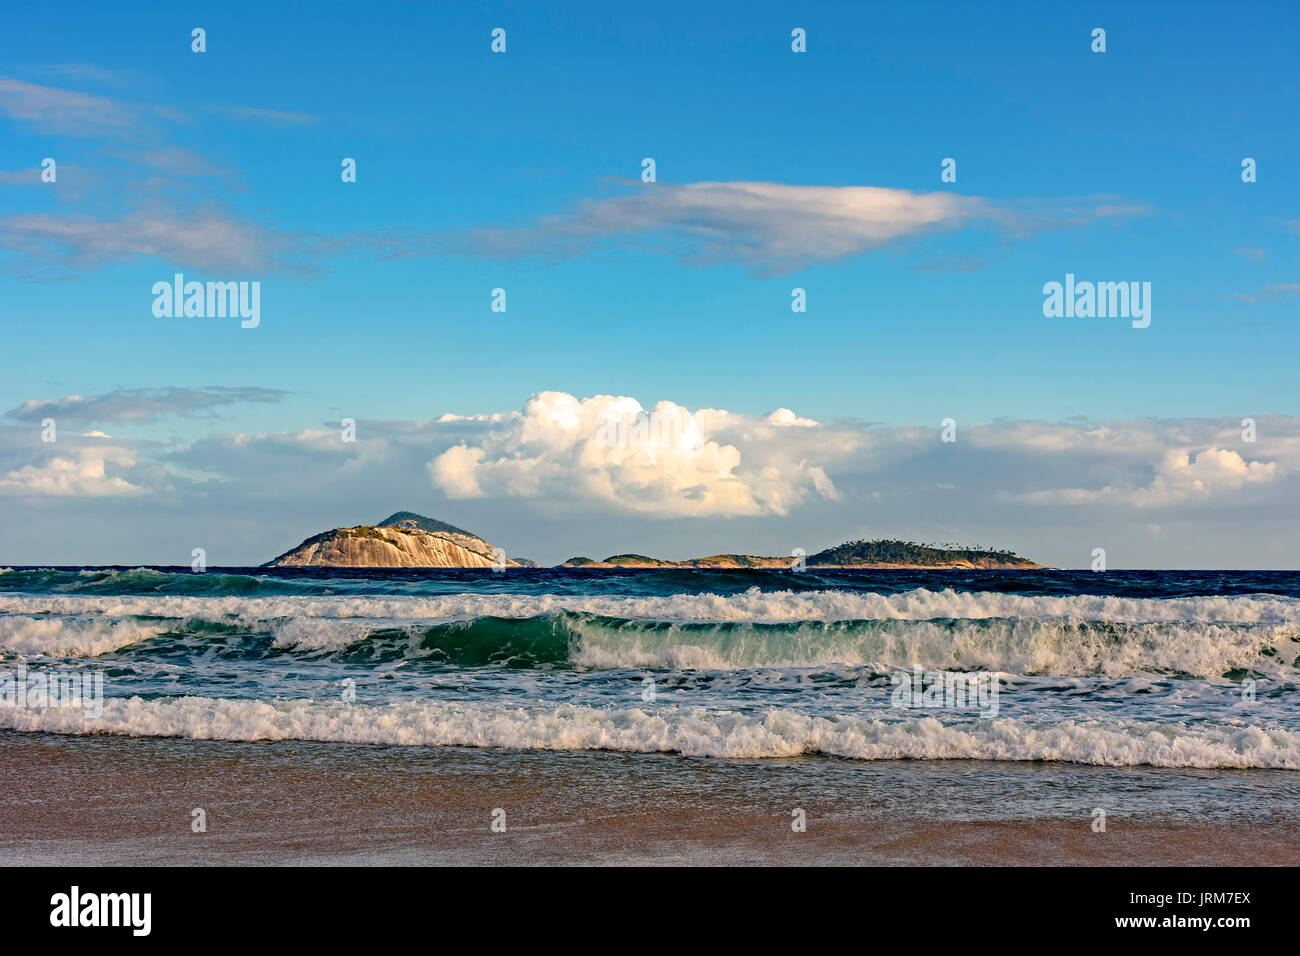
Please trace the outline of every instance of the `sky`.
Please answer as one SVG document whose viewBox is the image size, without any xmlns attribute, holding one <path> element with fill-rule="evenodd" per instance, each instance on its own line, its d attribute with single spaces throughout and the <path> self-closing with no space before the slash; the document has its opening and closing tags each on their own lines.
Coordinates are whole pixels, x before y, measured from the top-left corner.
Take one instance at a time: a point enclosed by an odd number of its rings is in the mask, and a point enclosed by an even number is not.
<svg viewBox="0 0 1300 956">
<path fill-rule="evenodd" d="M 511 554 L 547 563 L 634 550 L 673 559 L 731 551 L 779 555 L 877 536 L 1006 547 L 1056 567 L 1089 567 L 1101 547 L 1110 567 L 1300 567 L 1300 404 L 1295 376 L 1300 298 L 1300 9 L 1293 3 L 689 4 L 379 3 L 372 5 L 233 2 L 10 5 L 0 47 L 0 564 L 187 564 L 198 546 L 214 566 L 257 565 L 324 528 L 369 523 L 408 509 L 468 528 Z M 157 315 L 155 287 L 185 281 L 258 283 L 256 327 L 226 315 Z M 1046 285 L 1066 278 L 1146 289 L 1147 317 L 1045 315 Z M 601 431 L 644 410 L 652 427 Z"/>
</svg>

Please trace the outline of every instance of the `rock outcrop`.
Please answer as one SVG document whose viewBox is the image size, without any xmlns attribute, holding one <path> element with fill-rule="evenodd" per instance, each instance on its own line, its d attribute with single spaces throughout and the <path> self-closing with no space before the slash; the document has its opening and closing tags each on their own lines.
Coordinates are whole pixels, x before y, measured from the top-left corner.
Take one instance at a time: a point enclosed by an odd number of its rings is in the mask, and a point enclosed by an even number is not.
<svg viewBox="0 0 1300 956">
<path fill-rule="evenodd" d="M 479 537 L 450 525 L 408 512 L 399 512 L 379 525 L 338 528 L 308 538 L 295 548 L 267 562 L 268 567 L 475 568 L 492 568 L 498 549 Z M 508 567 L 520 567 L 521 562 L 506 557 L 503 563 Z"/>
</svg>

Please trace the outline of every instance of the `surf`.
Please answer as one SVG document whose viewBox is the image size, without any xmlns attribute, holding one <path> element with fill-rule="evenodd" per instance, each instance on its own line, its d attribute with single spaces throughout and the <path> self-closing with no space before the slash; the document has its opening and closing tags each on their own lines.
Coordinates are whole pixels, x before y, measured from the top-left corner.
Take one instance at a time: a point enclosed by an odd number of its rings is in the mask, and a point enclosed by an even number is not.
<svg viewBox="0 0 1300 956">
<path fill-rule="evenodd" d="M 877 671 L 912 668 L 1117 678 L 1137 673 L 1187 678 L 1239 680 L 1252 675 L 1295 681 L 1300 650 L 1300 626 L 1236 622 L 1200 623 L 1181 620 L 1122 622 L 1059 618 L 961 618 L 800 621 L 667 621 L 560 610 L 525 617 L 481 616 L 448 621 L 433 619 L 246 615 L 219 615 L 210 603 L 193 616 L 0 615 L 0 656 L 138 660 L 196 660 L 216 655 L 232 663 L 296 658 L 365 667 L 401 661 L 432 666 L 538 668 L 738 671 L 751 669 L 850 666 Z"/>
<path fill-rule="evenodd" d="M 107 699 L 103 716 L 94 720 L 67 709 L 0 710 L 0 729 L 63 734 L 101 733 L 210 740 L 266 741 L 307 740 L 363 745 L 619 751 L 730 759 L 770 759 L 817 755 L 856 760 L 936 760 L 1055 761 L 1110 766 L 1300 770 L 1300 734 L 1281 727 L 1214 721 L 1179 723 L 1132 720 L 1079 720 L 1029 721 L 1010 718 L 942 722 L 930 716 L 888 720 L 839 715 L 827 719 L 780 708 L 753 715 L 715 708 L 654 706 L 624 708 L 469 702 L 415 701 L 368 705 L 300 700 L 258 701 L 195 697 L 146 699 Z"/>
</svg>

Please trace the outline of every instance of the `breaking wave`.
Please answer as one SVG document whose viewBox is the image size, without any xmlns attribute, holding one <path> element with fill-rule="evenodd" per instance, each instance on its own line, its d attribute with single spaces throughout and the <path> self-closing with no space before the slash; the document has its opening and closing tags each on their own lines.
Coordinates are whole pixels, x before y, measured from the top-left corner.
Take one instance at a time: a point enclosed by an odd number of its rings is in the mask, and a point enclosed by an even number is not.
<svg viewBox="0 0 1300 956">
<path fill-rule="evenodd" d="M 484 617 L 527 618 L 564 611 L 638 620 L 773 623 L 815 621 L 1050 618 L 1133 623 L 1196 622 L 1300 626 L 1300 599 L 1266 594 L 1149 598 L 1102 595 L 1028 595 L 1015 593 L 917 589 L 894 594 L 840 590 L 766 591 L 755 587 L 733 594 L 698 593 L 634 596 L 502 593 L 465 593 L 425 596 L 393 595 L 322 596 L 56 595 L 0 595 L 0 614 L 34 614 L 232 618 L 248 621 L 288 617 L 405 619 L 443 621 Z"/>
<path fill-rule="evenodd" d="M 1110 766 L 1300 769 L 1300 734 L 1282 728 L 1202 721 L 1188 724 L 1127 720 L 1066 720 L 1041 724 L 1006 718 L 947 723 L 928 717 L 893 720 L 810 716 L 777 708 L 758 715 L 695 707 L 605 709 L 574 705 L 522 707 L 488 703 L 401 702 L 370 706 L 317 701 L 259 701 L 193 697 L 148 699 L 108 699 L 101 717 L 66 708 L 0 709 L 0 728 L 68 734 L 109 734 L 245 741 L 306 740 L 382 745 L 488 747 L 551 750 L 603 750 L 729 758 L 780 758 L 814 754 L 851 759 L 967 759 L 1021 761 L 1059 761 Z"/>
<path fill-rule="evenodd" d="M 1131 623 L 1065 618 L 959 618 L 809 621 L 777 623 L 754 621 L 659 621 L 562 610 L 523 618 L 491 616 L 449 621 L 304 616 L 250 617 L 245 614 L 175 618 L 116 616 L 0 616 L 0 655 L 94 658 L 118 654 L 167 658 L 179 652 L 197 657 L 219 648 L 226 660 L 255 660 L 284 655 L 330 658 L 354 664 L 406 661 L 462 666 L 569 667 L 591 670 L 640 669 L 734 670 L 842 665 L 1006 672 L 1018 674 L 1121 677 L 1139 673 L 1211 679 L 1257 675 L 1296 680 L 1300 650 L 1300 626 L 1235 622 L 1191 623 L 1180 619 Z"/>
</svg>

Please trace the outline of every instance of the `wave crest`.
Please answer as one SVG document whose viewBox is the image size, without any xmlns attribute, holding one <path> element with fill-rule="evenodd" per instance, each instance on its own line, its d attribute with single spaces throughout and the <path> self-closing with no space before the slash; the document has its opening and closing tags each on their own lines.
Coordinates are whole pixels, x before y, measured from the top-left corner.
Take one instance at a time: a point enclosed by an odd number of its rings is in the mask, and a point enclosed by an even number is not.
<svg viewBox="0 0 1300 956">
<path fill-rule="evenodd" d="M 136 698 L 106 700 L 103 716 L 94 719 L 74 709 L 0 709 L 0 728 L 71 734 L 103 733 L 248 741 L 296 739 L 379 745 L 493 747 L 552 750 L 604 750 L 731 758 L 775 758 L 814 754 L 853 759 L 961 759 L 1068 762 L 1112 766 L 1300 769 L 1300 733 L 1243 724 L 1197 722 L 1193 724 L 1093 720 L 1034 723 L 1007 718 L 946 724 L 930 716 L 893 721 L 814 717 L 780 709 L 757 715 L 700 708 L 604 709 L 570 705 L 531 708 L 479 703 L 405 702 L 371 706 L 309 701 L 254 701 L 191 697 L 147 700 Z"/>
</svg>

